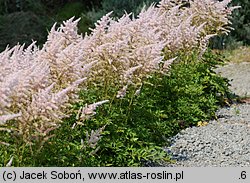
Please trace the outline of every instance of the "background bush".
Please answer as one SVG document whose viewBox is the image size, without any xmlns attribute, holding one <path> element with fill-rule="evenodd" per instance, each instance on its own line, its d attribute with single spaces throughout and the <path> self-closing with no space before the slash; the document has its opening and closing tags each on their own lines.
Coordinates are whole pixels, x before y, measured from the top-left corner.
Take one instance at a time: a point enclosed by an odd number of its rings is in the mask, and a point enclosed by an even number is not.
<svg viewBox="0 0 250 183">
<path fill-rule="evenodd" d="M 46 41 L 47 31 L 55 22 L 62 23 L 62 21 L 66 20 L 74 16 L 77 18 L 81 17 L 81 20 L 78 25 L 79 31 L 83 33 L 89 32 L 89 27 L 94 27 L 94 23 L 105 14 L 114 10 L 113 16 L 117 16 L 119 17 L 123 15 L 124 11 L 138 13 L 143 6 L 144 5 L 149 5 L 153 2 L 159 2 L 159 0 L 156 1 L 152 0 L 101 0 L 103 1 L 93 0 L 90 1 L 84 0 L 13 0 L 0 0 L 0 51 L 3 51 L 8 44 L 11 47 L 18 43 L 23 44 L 23 43 L 30 44 L 34 40 L 36 40 L 40 46 Z"/>
<path fill-rule="evenodd" d="M 125 10 L 128 14 L 129 13 L 133 12 L 135 16 L 137 15 L 144 6 L 148 6 L 152 4 L 153 3 L 157 3 L 161 0 L 125 0 L 127 1 L 121 0 L 102 0 L 100 4 L 100 7 L 97 9 L 93 7 L 91 11 L 87 12 L 87 14 L 82 16 L 86 16 L 90 18 L 92 22 L 96 22 L 96 20 L 100 19 L 103 15 L 108 13 L 112 11 L 113 12 L 112 16 L 115 17 L 120 17 L 124 14 Z"/>
<path fill-rule="evenodd" d="M 250 1 L 248 0 L 232 0 L 231 6 L 241 6 L 241 8 L 234 10 L 232 17 L 233 17 L 231 21 L 232 23 L 232 27 L 234 28 L 228 36 L 226 35 L 222 35 L 217 37 L 213 39 L 212 40 L 210 44 L 212 48 L 221 49 L 234 49 L 240 46 L 245 45 L 249 45 L 250 43 Z"/>
<path fill-rule="evenodd" d="M 43 33 L 55 22 L 60 22 L 74 16 L 83 18 L 79 24 L 79 28 L 81 32 L 89 32 L 88 28 L 93 26 L 97 19 L 101 18 L 105 14 L 113 10 L 113 16 L 121 17 L 126 9 L 127 12 L 133 12 L 137 14 L 143 5 L 149 5 L 153 2 L 159 2 L 159 0 L 100 0 L 102 1 L 94 0 L 89 1 L 85 0 L 8 0 L 0 0 L 0 43 L 1 41 L 0 51 L 4 50 L 7 45 L 16 45 L 17 42 L 24 43 L 30 43 L 32 39 L 38 41 L 41 45 L 46 39 L 46 34 Z M 242 45 L 250 45 L 250 0 L 232 0 L 232 5 L 238 5 L 242 7 L 233 13 L 232 25 L 235 30 L 231 32 L 229 36 L 221 36 L 214 38 L 209 47 L 219 49 L 228 48 L 233 49 Z M 31 17 L 36 17 L 36 20 L 25 17 L 19 20 L 19 11 L 28 12 Z M 20 24 L 29 25 L 33 23 L 37 26 L 26 26 L 28 27 L 25 31 L 21 31 L 16 25 L 22 25 Z M 19 35 L 19 39 L 15 40 L 9 38 L 12 34 Z M 11 24 L 10 23 L 9 17 L 11 17 L 17 23 Z M 7 25 L 11 31 L 9 32 L 4 29 Z M 8 15 L 8 14 L 13 14 L 9 16 Z"/>
</svg>

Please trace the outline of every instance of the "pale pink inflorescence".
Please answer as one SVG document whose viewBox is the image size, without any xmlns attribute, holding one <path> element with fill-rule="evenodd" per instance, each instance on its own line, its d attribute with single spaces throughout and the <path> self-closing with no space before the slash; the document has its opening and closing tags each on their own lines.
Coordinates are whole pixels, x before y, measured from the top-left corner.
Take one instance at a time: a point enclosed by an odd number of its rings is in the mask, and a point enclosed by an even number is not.
<svg viewBox="0 0 250 183">
<path fill-rule="evenodd" d="M 174 60 L 177 52 L 187 52 L 197 49 L 203 52 L 206 48 L 208 39 L 218 34 L 228 32 L 230 23 L 229 17 L 234 7 L 228 8 L 229 0 L 220 2 L 212 0 L 192 0 L 188 1 L 178 0 L 162 0 L 157 7 L 154 3 L 148 8 L 142 10 L 138 17 L 128 14 L 118 19 L 111 18 L 109 13 L 101 18 L 96 24 L 91 34 L 83 36 L 77 33 L 77 24 L 79 20 L 68 19 L 58 28 L 54 25 L 49 33 L 47 41 L 41 49 L 37 48 L 34 43 L 27 48 L 18 45 L 11 49 L 7 49 L 0 54 L 0 124 L 4 124 L 10 120 L 14 120 L 19 134 L 26 134 L 28 140 L 38 134 L 43 136 L 60 125 L 61 119 L 67 116 L 67 109 L 71 103 L 77 101 L 77 92 L 85 85 L 103 86 L 105 82 L 117 88 L 117 98 L 125 97 L 129 85 L 134 85 L 138 87 L 135 94 L 139 94 L 144 78 L 155 72 L 167 72 L 169 67 Z M 91 111 L 91 115 L 95 113 L 95 105 L 86 105 L 81 111 L 80 117 L 87 118 L 86 110 Z M 30 134 L 30 128 L 34 129 L 34 134 Z M 100 104 L 108 102 L 106 100 Z"/>
<path fill-rule="evenodd" d="M 7 49 L 0 54 L 0 124 L 4 124 L 8 121 L 13 119 L 16 120 L 15 128 L 17 133 L 23 136 L 24 140 L 29 141 L 35 137 L 41 136 L 45 136 L 53 129 L 58 127 L 62 118 L 66 117 L 67 108 L 77 97 L 77 93 L 79 90 L 78 86 L 82 84 L 86 79 L 87 71 L 91 66 L 92 64 L 84 65 L 88 67 L 81 67 L 80 62 L 61 58 L 53 58 L 54 51 L 46 50 L 46 46 L 41 50 L 38 49 L 33 42 L 28 48 L 24 49 L 24 46 L 16 46 L 11 49 Z M 61 49 L 56 55 L 63 55 L 67 57 L 68 51 L 66 55 Z M 63 51 L 67 48 L 67 45 Z"/>
<path fill-rule="evenodd" d="M 117 20 L 110 17 L 111 13 L 109 13 L 96 23 L 96 27 L 92 31 L 91 35 L 83 37 L 82 45 L 79 49 L 84 50 L 83 55 L 84 59 L 88 61 L 93 61 L 98 60 L 98 63 L 92 69 L 91 76 L 88 80 L 92 83 L 104 83 L 107 79 L 112 80 L 108 83 L 116 82 L 114 86 L 119 86 L 118 97 L 122 97 L 126 93 L 127 85 L 134 84 L 138 84 L 142 83 L 143 78 L 160 69 L 160 63 L 164 63 L 164 68 L 171 64 L 172 56 L 179 52 L 186 52 L 198 49 L 202 52 L 207 46 L 208 39 L 218 34 L 227 32 L 229 22 L 228 18 L 233 8 L 227 8 L 229 1 L 217 2 L 210 0 L 196 0 L 190 1 L 187 7 L 183 6 L 183 1 L 175 1 L 174 5 L 172 1 L 165 0 L 160 2 L 158 6 L 153 5 L 146 9 L 143 9 L 136 19 L 130 14 L 126 14 Z M 169 59 L 168 63 L 164 61 L 162 53 L 163 48 Z"/>
</svg>

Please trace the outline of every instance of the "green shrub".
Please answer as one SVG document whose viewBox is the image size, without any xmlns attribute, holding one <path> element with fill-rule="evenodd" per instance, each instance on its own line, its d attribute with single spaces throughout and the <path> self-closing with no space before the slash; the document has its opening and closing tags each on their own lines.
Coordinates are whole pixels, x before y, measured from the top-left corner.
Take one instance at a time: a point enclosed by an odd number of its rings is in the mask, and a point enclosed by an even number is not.
<svg viewBox="0 0 250 183">
<path fill-rule="evenodd" d="M 228 80 L 219 76 L 212 70 L 216 65 L 220 64 L 220 58 L 207 52 L 201 60 L 196 54 L 178 57 L 172 65 L 169 74 L 163 77 L 157 76 L 150 79 L 150 83 L 144 90 L 148 96 L 147 103 L 152 100 L 151 104 L 143 105 L 142 106 L 158 106 L 165 116 L 183 123 L 184 127 L 187 127 L 192 125 L 196 125 L 198 121 L 211 119 L 214 115 L 214 113 L 218 106 L 224 104 L 224 99 L 229 97 Z M 142 97 L 141 103 L 145 101 Z"/>
<path fill-rule="evenodd" d="M 215 117 L 215 112 L 218 107 L 224 104 L 224 99 L 229 97 L 228 80 L 217 75 L 212 69 L 217 65 L 223 63 L 220 57 L 207 52 L 201 59 L 197 54 L 187 55 L 181 55 L 176 59 L 167 75 L 157 74 L 151 77 L 144 83 L 139 96 L 134 96 L 134 89 L 130 88 L 128 95 L 122 99 L 117 99 L 111 96 L 109 104 L 105 104 L 98 109 L 95 118 L 85 121 L 82 125 L 78 125 L 73 129 L 71 128 L 76 121 L 76 112 L 70 118 L 66 119 L 60 128 L 56 130 L 55 137 L 52 137 L 39 153 L 31 155 L 25 149 L 30 148 L 25 145 L 22 151 L 14 151 L 6 148 L 0 151 L 1 162 L 6 162 L 14 152 L 16 159 L 23 160 L 17 165 L 26 166 L 144 166 L 143 161 L 148 160 L 152 162 L 161 163 L 164 161 L 169 161 L 168 155 L 162 150 L 162 146 L 168 145 L 167 138 L 177 134 L 180 130 L 190 126 L 196 125 L 200 121 L 205 121 Z M 77 111 L 81 105 L 95 101 L 103 100 L 102 95 L 99 89 L 93 87 L 87 91 L 82 90 L 80 94 L 82 101 L 76 104 L 72 110 Z M 94 148 L 84 147 L 80 139 L 86 139 L 86 132 L 91 133 L 91 129 L 99 129 L 105 126 L 101 139 Z M 111 87 L 107 90 L 111 93 L 115 89 Z"/>
<path fill-rule="evenodd" d="M 76 114 L 65 120 L 65 122 L 59 129 L 55 131 L 56 136 L 52 138 L 46 143 L 41 152 L 34 157 L 32 166 L 142 166 L 142 160 L 147 160 L 147 159 L 160 162 L 164 160 L 168 160 L 167 154 L 158 146 L 154 142 L 146 141 L 143 139 L 139 139 L 135 131 L 138 130 L 133 128 L 127 120 L 129 103 L 130 102 L 129 97 L 122 100 L 114 100 L 112 105 L 105 105 L 99 108 L 94 119 L 85 121 L 83 126 L 79 125 L 73 129 L 71 128 L 76 121 L 75 119 Z M 106 126 L 101 139 L 96 147 L 97 148 L 82 148 L 81 139 L 86 139 L 86 132 L 91 133 L 91 129 L 98 129 L 104 126 Z M 86 93 L 82 90 L 81 97 L 87 101 L 92 101 L 96 94 L 98 94 L 98 90 L 93 89 L 91 94 L 90 92 Z M 77 109 L 83 104 L 76 104 L 75 109 Z M 136 128 L 143 128 L 143 126 L 139 126 Z"/>
</svg>

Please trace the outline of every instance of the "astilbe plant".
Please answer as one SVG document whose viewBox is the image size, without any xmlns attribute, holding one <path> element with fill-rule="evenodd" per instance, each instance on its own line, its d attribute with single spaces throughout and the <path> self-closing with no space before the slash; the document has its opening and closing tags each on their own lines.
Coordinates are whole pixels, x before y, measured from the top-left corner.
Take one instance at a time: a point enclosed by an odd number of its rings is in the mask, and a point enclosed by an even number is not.
<svg viewBox="0 0 250 183">
<path fill-rule="evenodd" d="M 198 48 L 203 53 L 207 47 L 208 41 L 211 37 L 221 34 L 230 32 L 231 29 L 230 24 L 231 24 L 230 20 L 233 9 L 239 8 L 238 6 L 234 7 L 230 7 L 228 6 L 231 0 L 225 0 L 221 1 L 213 0 L 161 0 L 159 7 L 162 11 L 167 13 L 169 15 L 165 25 L 169 25 L 169 29 L 164 29 L 166 34 L 169 38 L 170 42 L 168 43 L 166 52 L 169 53 L 175 52 L 179 50 L 185 52 Z M 172 21 L 171 25 L 167 23 Z"/>
<path fill-rule="evenodd" d="M 187 52 L 197 48 L 202 51 L 206 48 L 206 44 L 209 38 L 216 35 L 227 31 L 226 26 L 230 23 L 228 19 L 233 8 L 226 8 L 229 1 L 217 2 L 211 0 L 197 1 L 199 0 L 190 1 L 187 7 L 182 5 L 188 2 L 182 1 L 178 1 L 174 4 L 170 1 L 160 1 L 159 6 L 152 5 L 148 8 L 141 11 L 136 19 L 130 14 L 126 14 L 117 20 L 110 17 L 111 12 L 104 16 L 95 24 L 95 29 L 92 29 L 92 33 L 82 38 L 77 35 L 76 28 L 76 24 L 72 22 L 72 27 L 75 31 L 69 40 L 72 40 L 71 49 L 81 53 L 80 56 L 85 64 L 95 63 L 95 65 L 91 70 L 88 79 L 88 83 L 96 86 L 101 85 L 106 85 L 115 86 L 121 89 L 118 93 L 118 97 L 123 97 L 129 84 L 136 84 L 141 85 L 143 78 L 152 73 L 159 70 L 160 63 L 164 62 L 164 68 L 171 64 L 172 57 L 173 53 L 180 52 Z M 169 56 L 170 62 L 163 61 L 162 48 Z M 58 45 L 58 38 L 51 42 Z M 216 31 L 207 31 L 211 29 Z"/>
<path fill-rule="evenodd" d="M 211 0 L 200 0 L 180 1 L 162 0 L 159 5 L 152 4 L 148 9 L 144 8 L 136 18 L 131 14 L 126 14 L 119 19 L 111 18 L 109 13 L 101 18 L 96 24 L 90 35 L 83 36 L 77 33 L 77 24 L 79 20 L 68 19 L 58 28 L 54 25 L 49 33 L 47 41 L 41 49 L 37 48 L 34 43 L 27 48 L 18 45 L 11 49 L 7 49 L 0 54 L 0 124 L 5 125 L 9 121 L 13 128 L 2 128 L 6 130 L 12 130 L 26 142 L 31 143 L 35 141 L 43 142 L 49 137 L 52 130 L 59 127 L 62 119 L 68 115 L 70 104 L 76 102 L 78 97 L 77 92 L 84 87 L 99 87 L 104 90 L 109 87 L 117 88 L 116 94 L 117 98 L 124 97 L 129 86 L 134 84 L 137 88 L 136 94 L 138 94 L 144 78 L 155 72 L 166 70 L 174 59 L 175 53 L 191 51 L 195 49 L 205 50 L 207 39 L 217 34 L 228 32 L 229 16 L 234 8 L 227 7 L 230 0 L 219 2 Z M 164 48 L 165 56 L 169 60 L 165 62 L 162 52 Z M 82 109 L 90 109 L 89 105 Z M 84 119 L 87 115 L 81 115 Z"/>
<path fill-rule="evenodd" d="M 38 138 L 42 138 L 44 140 L 48 135 L 50 131 L 58 127 L 61 120 L 65 116 L 65 109 L 70 102 L 70 98 L 77 90 L 78 85 L 82 83 L 87 78 L 78 79 L 64 87 L 56 89 L 54 86 L 60 82 L 53 79 L 49 63 L 44 60 L 39 60 L 38 54 L 39 50 L 33 45 L 30 45 L 27 49 L 23 49 L 23 46 L 17 46 L 12 49 L 4 51 L 1 55 L 0 96 L 1 100 L 0 105 L 0 120 L 1 124 L 5 124 L 9 120 L 14 120 L 15 122 L 11 128 L 2 128 L 2 129 L 11 131 L 27 143 L 31 143 Z"/>
<path fill-rule="evenodd" d="M 0 129 L 10 131 L 18 136 L 25 142 L 29 144 L 36 142 L 42 143 L 49 138 L 49 132 L 59 127 L 62 118 L 66 117 L 67 109 L 71 103 L 77 99 L 78 86 L 84 82 L 87 71 L 91 65 L 83 69 L 78 63 L 71 60 L 67 62 L 67 59 L 57 61 L 46 58 L 47 55 L 57 54 L 55 50 L 46 50 L 46 46 L 41 51 L 36 47 L 34 43 L 26 49 L 22 46 L 16 46 L 11 49 L 7 49 L 1 53 L 0 66 L 1 64 L 0 81 L 0 124 L 4 124 L 10 120 L 14 120 L 11 126 Z M 79 68 L 79 72 L 74 68 Z M 55 48 L 59 45 L 55 45 Z"/>
<path fill-rule="evenodd" d="M 219 2 L 209 1 L 201 1 L 195 0 L 189 2 L 189 6 L 183 8 L 183 1 L 176 1 L 176 5 L 169 1 L 161 1 L 158 6 L 153 5 L 146 9 L 143 9 L 136 19 L 130 14 L 126 14 L 117 20 L 110 17 L 111 13 L 109 13 L 103 17 L 97 23 L 91 34 L 84 37 L 80 44 L 75 47 L 76 50 L 83 50 L 83 58 L 88 62 L 98 61 L 91 71 L 91 75 L 88 80 L 90 84 L 101 85 L 105 84 L 115 86 L 121 89 L 116 96 L 123 97 L 129 84 L 141 85 L 143 78 L 158 70 L 161 62 L 165 62 L 165 67 L 172 63 L 163 61 L 162 52 L 163 47 L 170 60 L 175 52 L 187 52 L 196 49 L 203 51 L 206 47 L 207 40 L 211 37 L 227 31 L 226 27 L 229 23 L 228 18 L 233 8 L 227 8 L 228 1 Z M 201 10 L 200 6 L 206 7 Z M 212 12 L 216 10 L 216 15 Z M 207 31 L 211 29 L 216 31 Z"/>
</svg>

